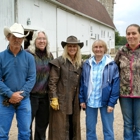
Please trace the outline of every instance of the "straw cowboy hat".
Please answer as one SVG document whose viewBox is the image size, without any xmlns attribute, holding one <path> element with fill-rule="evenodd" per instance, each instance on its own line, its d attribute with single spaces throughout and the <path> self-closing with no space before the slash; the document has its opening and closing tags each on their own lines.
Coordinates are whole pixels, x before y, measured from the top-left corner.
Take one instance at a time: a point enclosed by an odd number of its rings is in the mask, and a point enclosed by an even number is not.
<svg viewBox="0 0 140 140">
<path fill-rule="evenodd" d="M 61 44 L 63 48 L 67 45 L 65 44 L 77 44 L 81 47 L 79 48 L 82 48 L 84 44 L 83 42 L 79 42 L 77 38 L 74 36 L 69 36 L 66 41 L 67 42 L 63 41 L 62 40 Z"/>
<path fill-rule="evenodd" d="M 4 36 L 5 34 L 6 38 L 9 33 L 12 34 L 18 38 L 22 38 L 28 36 L 29 35 L 29 31 L 25 36 L 24 33 L 24 29 L 22 25 L 17 23 L 14 23 L 10 28 L 6 27 L 4 27 Z"/>
</svg>

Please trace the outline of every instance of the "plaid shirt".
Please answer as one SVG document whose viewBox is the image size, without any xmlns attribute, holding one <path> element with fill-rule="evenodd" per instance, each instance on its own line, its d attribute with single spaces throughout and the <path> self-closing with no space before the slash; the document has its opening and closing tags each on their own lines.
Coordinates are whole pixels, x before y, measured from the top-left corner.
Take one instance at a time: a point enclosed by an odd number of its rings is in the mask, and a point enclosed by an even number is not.
<svg viewBox="0 0 140 140">
<path fill-rule="evenodd" d="M 102 78 L 103 72 L 105 65 L 106 59 L 104 55 L 102 59 L 99 63 L 96 63 L 95 58 L 94 56 L 91 64 L 90 78 L 91 76 L 91 83 L 88 84 L 92 84 L 92 93 L 91 93 L 89 98 L 88 101 L 87 105 L 91 107 L 96 108 L 101 107 L 102 93 L 102 87 L 101 89 L 102 83 Z"/>
</svg>

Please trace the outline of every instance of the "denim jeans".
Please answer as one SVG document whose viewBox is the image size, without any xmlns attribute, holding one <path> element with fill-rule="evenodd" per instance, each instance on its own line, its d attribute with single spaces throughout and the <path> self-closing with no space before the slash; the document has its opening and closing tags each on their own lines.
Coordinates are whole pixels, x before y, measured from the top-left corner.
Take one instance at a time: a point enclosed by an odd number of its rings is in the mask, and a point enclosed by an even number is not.
<svg viewBox="0 0 140 140">
<path fill-rule="evenodd" d="M 30 138 L 30 132 L 31 116 L 31 109 L 30 102 L 29 98 L 26 98 L 22 100 L 20 104 L 17 108 L 16 110 L 13 105 L 9 105 L 8 107 L 3 105 L 2 103 L 4 99 L 4 97 L 2 96 L 0 96 L 0 140 L 7 140 L 9 139 L 9 135 L 8 137 L 9 132 L 12 122 L 14 115 L 15 112 L 16 114 L 17 123 L 18 131 L 18 140 L 29 140 Z"/>
<path fill-rule="evenodd" d="M 97 118 L 98 114 L 98 108 L 92 108 L 87 106 L 86 111 L 86 134 L 87 140 L 97 140 L 96 131 Z M 101 116 L 102 123 L 103 127 L 104 140 L 114 140 L 113 122 L 114 120 L 114 112 L 108 113 L 107 110 L 107 106 L 99 108 Z"/>
<path fill-rule="evenodd" d="M 124 140 L 140 140 L 140 98 L 120 98 L 120 104 L 122 112 L 124 123 Z"/>
</svg>

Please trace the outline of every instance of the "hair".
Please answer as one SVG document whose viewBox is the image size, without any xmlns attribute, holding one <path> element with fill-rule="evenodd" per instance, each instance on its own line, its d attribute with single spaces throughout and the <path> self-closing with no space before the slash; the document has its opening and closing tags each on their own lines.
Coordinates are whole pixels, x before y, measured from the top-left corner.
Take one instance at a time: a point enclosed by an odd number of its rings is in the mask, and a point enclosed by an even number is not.
<svg viewBox="0 0 140 140">
<path fill-rule="evenodd" d="M 97 40 L 93 43 L 92 48 L 92 52 L 94 47 L 95 47 L 96 43 L 101 43 L 105 49 L 105 53 L 107 53 L 108 48 L 107 47 L 107 43 L 106 45 L 105 41 L 98 39 L 100 40 Z"/>
<path fill-rule="evenodd" d="M 9 39 L 12 34 L 10 33 L 9 32 L 5 38 L 5 40 L 9 41 Z"/>
<path fill-rule="evenodd" d="M 6 37 L 6 39 L 10 39 L 9 38 L 11 35 L 11 33 L 8 33 Z"/>
<path fill-rule="evenodd" d="M 77 46 L 78 50 L 76 54 L 74 60 L 75 64 L 74 67 L 75 65 L 78 69 L 80 67 L 82 63 L 81 54 L 80 46 L 78 44 Z M 64 47 L 64 50 L 62 56 L 64 59 L 66 63 L 66 59 L 67 59 L 72 62 L 71 58 L 68 53 L 67 50 L 67 43 Z"/>
<path fill-rule="evenodd" d="M 32 40 L 30 42 L 30 46 L 35 47 L 33 48 L 37 48 L 34 46 L 36 46 L 35 42 L 36 44 L 36 40 L 37 38 L 39 33 L 43 33 L 45 36 L 47 41 L 46 50 L 48 58 L 50 55 L 50 50 L 49 45 L 48 38 L 45 32 L 46 31 L 41 30 L 35 31 L 34 32 L 32 38 Z"/>
<path fill-rule="evenodd" d="M 131 24 L 126 28 L 126 32 L 127 34 L 127 29 L 132 26 L 136 27 L 140 35 L 140 26 L 137 24 Z"/>
</svg>

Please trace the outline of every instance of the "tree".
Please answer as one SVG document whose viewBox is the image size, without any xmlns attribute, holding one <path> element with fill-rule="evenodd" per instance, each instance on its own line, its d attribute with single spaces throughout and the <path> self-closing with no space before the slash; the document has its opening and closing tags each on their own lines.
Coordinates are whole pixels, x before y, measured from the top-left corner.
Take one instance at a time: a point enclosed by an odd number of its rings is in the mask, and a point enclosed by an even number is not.
<svg viewBox="0 0 140 140">
<path fill-rule="evenodd" d="M 115 31 L 115 48 L 116 50 L 120 48 L 119 47 L 124 45 L 128 42 L 127 41 L 125 36 L 120 36 L 119 32 L 117 31 Z"/>
<path fill-rule="evenodd" d="M 120 38 L 120 33 L 117 31 L 115 31 L 115 46 L 117 46 L 119 44 L 121 37 Z"/>
<path fill-rule="evenodd" d="M 126 37 L 122 36 L 120 36 L 120 42 L 119 40 L 118 45 L 125 45 L 127 42 Z"/>
</svg>

